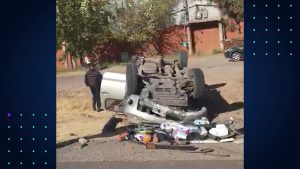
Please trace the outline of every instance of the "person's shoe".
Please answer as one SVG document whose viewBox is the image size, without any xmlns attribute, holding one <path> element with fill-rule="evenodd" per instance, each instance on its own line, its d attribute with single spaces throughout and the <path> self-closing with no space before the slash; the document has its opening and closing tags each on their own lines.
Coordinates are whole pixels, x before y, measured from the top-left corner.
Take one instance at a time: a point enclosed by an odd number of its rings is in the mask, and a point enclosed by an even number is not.
<svg viewBox="0 0 300 169">
<path fill-rule="evenodd" d="M 93 107 L 93 111 L 96 111 L 96 109 L 97 108 Z"/>
<path fill-rule="evenodd" d="M 99 112 L 103 111 L 103 109 L 97 109 L 97 112 Z"/>
</svg>

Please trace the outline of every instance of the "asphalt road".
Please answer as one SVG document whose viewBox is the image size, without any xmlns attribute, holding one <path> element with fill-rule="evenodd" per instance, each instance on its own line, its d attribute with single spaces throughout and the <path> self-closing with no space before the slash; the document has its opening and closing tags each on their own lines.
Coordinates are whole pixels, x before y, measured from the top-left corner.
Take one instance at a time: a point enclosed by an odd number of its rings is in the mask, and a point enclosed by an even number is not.
<svg viewBox="0 0 300 169">
<path fill-rule="evenodd" d="M 244 165 L 242 160 L 205 160 L 201 161 L 164 161 L 133 162 L 134 161 L 126 162 L 61 162 L 57 163 L 57 169 L 142 169 L 155 169 L 159 168 L 170 169 L 221 169 L 242 169 Z"/>
<path fill-rule="evenodd" d="M 210 144 L 194 144 L 195 147 L 199 149 L 209 148 L 213 148 L 215 152 L 207 153 L 189 153 L 185 151 L 174 150 L 154 149 L 146 149 L 145 145 L 135 143 L 128 141 L 118 142 L 113 138 L 109 137 L 109 138 L 102 137 L 100 138 L 89 139 L 88 145 L 80 149 L 80 144 L 77 142 L 73 144 L 60 148 L 58 148 L 56 152 L 57 156 L 56 155 L 57 162 L 110 162 L 114 161 L 137 162 L 162 161 L 187 161 L 218 160 L 222 161 L 225 160 L 229 161 L 236 160 L 243 160 L 243 155 L 244 149 L 243 144 L 230 143 Z"/>
</svg>

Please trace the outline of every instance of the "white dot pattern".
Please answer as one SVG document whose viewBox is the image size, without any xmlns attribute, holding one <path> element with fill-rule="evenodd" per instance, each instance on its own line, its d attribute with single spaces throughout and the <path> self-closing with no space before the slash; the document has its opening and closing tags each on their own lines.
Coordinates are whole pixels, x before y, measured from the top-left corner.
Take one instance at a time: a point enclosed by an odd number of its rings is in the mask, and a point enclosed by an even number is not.
<svg viewBox="0 0 300 169">
<path fill-rule="evenodd" d="M 294 13 L 290 12 L 292 11 L 291 7 L 296 9 L 295 4 L 288 1 L 283 4 L 275 1 L 245 1 L 245 6 L 248 6 L 247 3 L 250 3 L 250 9 L 257 11 L 262 11 L 254 13 L 254 16 L 248 16 L 251 21 L 249 21 L 250 28 L 245 27 L 245 29 L 251 30 L 251 34 L 257 36 L 251 36 L 252 47 L 263 48 L 265 49 L 254 52 L 251 52 L 253 56 L 260 56 L 262 55 L 267 56 L 271 56 L 275 55 L 280 56 L 294 56 L 296 51 L 294 46 L 290 46 L 294 43 L 294 39 L 296 36 L 292 33 L 296 32 L 293 26 L 295 19 Z M 245 16 L 247 16 L 247 10 L 245 10 Z M 248 22 L 247 20 L 244 22 Z"/>
<path fill-rule="evenodd" d="M 4 168 L 45 168 L 49 164 L 46 158 L 42 159 L 40 158 L 42 154 L 45 158 L 49 152 L 45 146 L 48 144 L 47 130 L 51 127 L 45 124 L 39 122 L 41 121 L 44 122 L 48 117 L 48 113 L 29 113 L 31 114 L 23 113 L 16 113 L 10 112 L 8 116 L 8 121 L 6 125 L 10 133 L 16 133 L 14 132 L 20 133 L 20 135 L 10 134 L 7 138 L 7 147 L 2 152 L 6 153 L 7 160 L 3 161 L 7 167 Z M 21 123 L 25 120 L 33 122 L 31 124 Z M 43 130 L 44 135 L 37 132 L 39 130 Z"/>
</svg>

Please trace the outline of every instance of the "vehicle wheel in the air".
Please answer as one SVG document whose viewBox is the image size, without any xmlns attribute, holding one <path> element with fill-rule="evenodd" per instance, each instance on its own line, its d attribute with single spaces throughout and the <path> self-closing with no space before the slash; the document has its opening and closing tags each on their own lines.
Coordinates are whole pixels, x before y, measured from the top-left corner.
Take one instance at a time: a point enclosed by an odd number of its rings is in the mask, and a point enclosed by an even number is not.
<svg viewBox="0 0 300 169">
<path fill-rule="evenodd" d="M 137 65 L 133 64 L 128 64 L 126 68 L 126 92 L 125 97 L 126 97 L 132 94 L 137 94 L 138 85 L 137 84 L 138 78 L 138 74 Z"/>
<path fill-rule="evenodd" d="M 194 68 L 189 71 L 189 78 L 192 80 L 193 84 L 193 90 L 191 94 L 191 97 L 196 100 L 197 99 L 199 99 L 203 97 L 204 93 L 205 86 L 205 82 L 204 75 L 202 70 L 198 68 Z"/>
<path fill-rule="evenodd" d="M 137 61 L 137 56 L 134 55 L 133 57 L 132 55 L 131 62 L 135 64 Z"/>
</svg>

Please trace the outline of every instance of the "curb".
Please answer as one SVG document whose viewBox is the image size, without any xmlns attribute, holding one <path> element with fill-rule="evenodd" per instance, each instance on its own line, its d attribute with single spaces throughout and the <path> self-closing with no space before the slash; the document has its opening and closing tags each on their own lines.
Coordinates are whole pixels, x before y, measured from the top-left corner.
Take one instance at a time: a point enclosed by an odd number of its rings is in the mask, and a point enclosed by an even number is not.
<svg viewBox="0 0 300 169">
<path fill-rule="evenodd" d="M 72 144 L 77 143 L 80 138 L 84 138 L 88 140 L 88 142 L 93 139 L 100 139 L 104 141 L 105 142 L 110 142 L 117 139 L 114 138 L 118 133 L 117 134 L 113 133 L 112 133 L 107 135 L 101 134 L 91 135 L 80 137 L 78 137 L 64 141 L 56 143 L 56 148 L 60 148 L 68 146 Z"/>
<path fill-rule="evenodd" d="M 62 142 L 56 143 L 56 148 L 60 148 L 65 147 L 67 146 L 75 143 L 79 141 L 77 140 L 80 138 L 76 138 L 68 140 Z"/>
</svg>

